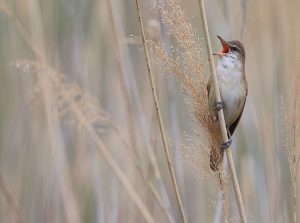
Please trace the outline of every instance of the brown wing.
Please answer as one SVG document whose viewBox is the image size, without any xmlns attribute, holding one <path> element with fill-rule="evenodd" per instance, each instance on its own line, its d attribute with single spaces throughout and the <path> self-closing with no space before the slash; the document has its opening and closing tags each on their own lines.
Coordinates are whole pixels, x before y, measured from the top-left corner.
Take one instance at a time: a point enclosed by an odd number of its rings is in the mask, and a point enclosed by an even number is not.
<svg viewBox="0 0 300 223">
<path fill-rule="evenodd" d="M 229 128 L 229 129 L 231 136 L 232 136 L 240 120 L 244 109 L 247 96 L 247 92 L 246 95 L 242 110 L 240 114 L 236 120 L 234 122 Z"/>
</svg>

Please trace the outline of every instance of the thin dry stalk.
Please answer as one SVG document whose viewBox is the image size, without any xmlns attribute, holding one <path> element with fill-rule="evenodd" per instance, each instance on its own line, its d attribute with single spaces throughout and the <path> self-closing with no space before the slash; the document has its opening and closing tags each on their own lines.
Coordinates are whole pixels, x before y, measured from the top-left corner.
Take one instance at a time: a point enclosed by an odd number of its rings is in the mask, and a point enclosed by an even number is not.
<svg viewBox="0 0 300 223">
<path fill-rule="evenodd" d="M 297 147 L 296 138 L 296 134 L 298 133 L 299 123 L 298 111 L 299 95 L 299 85 L 300 79 L 298 74 L 296 78 L 294 89 L 295 93 L 294 94 L 294 103 L 293 108 L 294 106 L 293 117 L 293 141 L 292 156 L 289 160 L 290 171 L 292 179 L 293 189 L 294 195 L 293 202 L 294 200 L 293 215 L 294 223 L 298 222 L 297 221 L 297 180 L 299 165 L 300 160 L 300 156 L 296 151 L 296 145 Z"/>
<path fill-rule="evenodd" d="M 113 29 L 112 28 L 114 40 L 117 44 L 115 44 L 115 48 L 118 56 L 117 60 L 117 64 L 120 71 L 120 80 L 121 78 L 120 84 L 124 93 L 124 97 L 126 101 L 127 112 L 130 120 L 129 124 L 132 125 L 133 123 L 132 110 L 131 106 L 132 104 L 132 100 L 130 97 L 130 92 L 128 91 L 128 87 L 125 83 L 126 73 L 125 49 L 124 51 L 121 38 L 122 34 L 121 28 L 118 22 L 121 19 L 117 16 L 120 14 L 116 12 L 116 8 L 113 0 L 107 0 L 109 6 Z M 137 163 L 137 169 L 142 175 L 143 179 L 147 184 L 152 192 L 162 210 L 167 216 L 170 222 L 172 222 L 172 216 L 171 212 L 168 207 L 169 200 L 163 201 L 161 197 L 167 197 L 162 194 L 165 190 L 158 165 L 156 159 L 155 153 L 153 152 L 153 148 L 145 142 L 147 145 L 147 150 L 152 168 L 154 169 L 154 173 L 156 182 L 160 185 L 161 191 L 161 196 L 153 184 L 153 183 L 146 179 L 141 166 Z M 136 162 L 140 162 L 139 155 L 138 157 L 138 152 L 134 149 L 134 154 L 131 155 Z M 134 148 L 135 148 L 135 138 L 134 131 L 130 131 Z M 140 103 L 137 103 L 137 98 L 133 100 L 141 108 Z M 140 125 L 142 126 L 146 124 L 145 123 Z M 143 122 L 140 120 L 141 124 Z M 132 126 L 129 127 L 132 129 Z"/>
<path fill-rule="evenodd" d="M 294 82 L 291 93 L 292 93 L 293 102 L 292 105 L 292 113 L 287 113 L 286 109 L 287 103 L 282 99 L 281 104 L 282 102 L 283 123 L 283 133 L 282 131 L 284 141 L 283 144 L 284 148 L 284 152 L 285 152 L 288 160 L 289 170 L 291 178 L 292 183 L 293 195 L 293 222 L 296 223 L 297 221 L 297 179 L 299 167 L 300 160 L 300 156 L 297 150 L 297 140 L 296 135 L 298 135 L 299 125 L 298 108 L 299 98 L 299 80 L 300 80 L 298 76 L 296 76 Z"/>
<path fill-rule="evenodd" d="M 136 4 L 138 15 L 140 26 L 145 54 L 146 63 L 147 63 L 148 74 L 150 81 L 153 98 L 159 123 L 160 130 L 161 132 L 164 149 L 167 161 L 167 162 L 171 177 L 173 186 L 175 191 L 176 197 L 180 211 L 180 216 L 183 223 L 185 223 L 186 222 L 182 203 L 180 196 L 175 174 L 172 164 L 170 153 L 169 151 L 167 139 L 162 120 L 158 99 L 151 69 L 148 50 L 146 45 L 145 34 L 143 24 L 143 22 L 140 9 L 140 4 L 139 0 L 136 0 Z"/>
<path fill-rule="evenodd" d="M 289 167 L 292 181 L 293 189 L 293 195 L 294 193 L 293 200 L 293 219 L 294 223 L 298 222 L 297 221 L 297 178 L 300 156 L 296 154 L 296 140 L 297 118 L 297 95 L 296 93 L 294 96 L 294 104 L 293 121 L 292 126 L 293 124 L 293 130 L 292 128 L 293 134 L 293 144 L 292 151 L 288 155 Z M 296 88 L 296 92 L 297 94 L 297 86 Z"/>
<path fill-rule="evenodd" d="M 123 53 L 122 49 L 121 36 L 120 32 L 118 30 L 117 20 L 116 15 L 115 8 L 116 8 L 113 4 L 113 0 L 108 0 L 107 2 L 110 10 L 109 14 L 111 18 L 113 36 L 115 44 L 113 44 L 114 48 L 115 48 L 117 61 L 117 66 L 119 70 L 119 74 L 120 78 L 117 79 L 120 81 L 121 90 L 123 91 L 124 100 L 126 103 L 126 109 L 128 132 L 130 134 L 131 144 L 137 156 L 136 145 L 136 134 L 134 130 L 134 119 L 132 109 L 130 102 L 129 94 L 126 88 L 125 83 L 124 77 L 125 72 L 124 61 L 122 61 Z"/>
<path fill-rule="evenodd" d="M 281 103 L 283 116 L 282 120 L 283 124 L 283 130 L 282 134 L 283 138 L 283 145 L 284 149 L 283 149 L 286 154 L 288 162 L 289 170 L 291 178 L 293 194 L 293 222 L 296 223 L 297 221 L 297 178 L 299 166 L 300 159 L 300 155 L 296 152 L 297 145 L 296 140 L 297 128 L 297 109 L 297 98 L 296 90 L 294 90 L 293 99 L 294 100 L 293 105 L 292 113 L 288 113 L 285 108 L 286 104 L 284 100 L 282 99 Z M 294 88 L 296 85 L 295 83 Z M 297 81 L 294 82 L 297 83 Z"/>
<path fill-rule="evenodd" d="M 221 102 L 221 98 L 216 73 L 214 60 L 212 56 L 212 49 L 209 34 L 204 3 L 204 0 L 199 0 L 202 20 L 203 22 L 205 37 L 207 50 L 208 54 L 208 58 L 210 66 L 211 73 L 213 80 L 214 86 L 216 86 L 215 89 L 216 100 Z M 242 198 L 236 173 L 232 155 L 231 149 L 230 147 L 226 150 L 226 154 L 232 178 L 233 184 L 234 189 L 238 206 L 241 222 L 247 222 L 246 216 L 243 203 Z M 220 123 L 221 131 L 222 131 L 223 139 L 225 142 L 229 140 L 228 139 L 226 127 L 223 110 L 221 109 L 218 113 L 218 119 Z"/>
<path fill-rule="evenodd" d="M 125 139 L 121 134 L 119 130 L 114 123 L 111 122 L 111 126 L 112 128 L 116 133 L 124 145 L 126 147 L 130 157 L 135 163 L 135 166 L 142 178 L 142 179 L 148 187 L 149 189 L 152 193 L 158 204 L 163 212 L 169 220 L 171 223 L 172 221 L 171 216 L 168 212 L 167 208 L 166 208 L 162 199 L 157 189 L 153 184 L 153 183 L 149 181 L 145 175 L 141 165 L 140 166 L 140 161 L 132 149 L 131 150 Z M 155 157 L 153 158 L 154 155 L 151 149 L 150 150 L 150 160 L 151 164 L 153 163 L 152 159 L 155 159 Z M 155 176 L 159 175 L 157 176 L 160 178 L 161 178 L 160 174 L 155 168 Z M 154 167 L 154 168 L 158 165 L 153 165 Z"/>
</svg>

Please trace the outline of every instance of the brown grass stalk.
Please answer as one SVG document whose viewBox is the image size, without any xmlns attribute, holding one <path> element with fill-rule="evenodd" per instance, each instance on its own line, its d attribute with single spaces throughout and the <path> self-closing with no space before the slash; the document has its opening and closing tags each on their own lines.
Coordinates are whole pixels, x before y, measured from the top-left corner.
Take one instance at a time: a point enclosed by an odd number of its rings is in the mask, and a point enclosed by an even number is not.
<svg viewBox="0 0 300 223">
<path fill-rule="evenodd" d="M 184 223 L 186 222 L 185 218 L 184 211 L 178 187 L 174 170 L 172 164 L 170 153 L 169 151 L 167 139 L 161 115 L 156 89 L 154 82 L 150 63 L 148 50 L 147 47 L 145 38 L 145 34 L 144 30 L 142 17 L 141 15 L 140 4 L 139 0 L 136 0 L 136 4 L 138 15 L 139 21 L 142 37 L 143 45 L 145 53 L 145 57 L 147 65 L 148 75 L 149 76 L 152 93 L 155 106 L 156 112 L 158 119 L 160 129 L 163 143 L 164 150 L 169 170 L 171 176 L 172 184 L 174 188 L 175 193 L 177 202 L 179 207 L 181 220 Z"/>
<path fill-rule="evenodd" d="M 204 29 L 206 45 L 207 48 L 208 58 L 209 63 L 214 85 L 216 86 L 215 89 L 216 100 L 221 102 L 221 98 L 218 83 L 217 77 L 216 73 L 214 60 L 212 56 L 212 50 L 209 33 L 207 22 L 205 9 L 204 0 L 199 0 L 202 20 Z M 241 221 L 242 222 L 246 223 L 247 221 L 244 207 L 237 177 L 233 160 L 231 149 L 231 147 L 229 147 L 226 151 L 226 156 L 228 161 L 229 167 L 230 170 L 237 202 Z M 221 131 L 222 131 L 223 139 L 225 142 L 229 140 L 228 139 L 226 127 L 223 110 L 221 109 L 218 113 L 218 119 L 220 123 Z"/>
</svg>

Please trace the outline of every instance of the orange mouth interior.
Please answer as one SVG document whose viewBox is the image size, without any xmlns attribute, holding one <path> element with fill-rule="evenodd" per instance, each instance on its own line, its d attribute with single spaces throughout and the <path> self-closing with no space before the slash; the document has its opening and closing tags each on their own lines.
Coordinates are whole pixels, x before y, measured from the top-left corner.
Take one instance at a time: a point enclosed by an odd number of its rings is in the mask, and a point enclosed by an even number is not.
<svg viewBox="0 0 300 223">
<path fill-rule="evenodd" d="M 228 44 L 222 37 L 218 36 L 217 36 L 219 39 L 221 43 L 223 48 L 222 51 L 219 52 L 214 55 L 216 55 L 223 56 L 227 54 L 228 52 L 229 54 L 230 48 Z"/>
<path fill-rule="evenodd" d="M 221 52 L 223 54 L 227 54 L 229 51 L 230 50 L 228 44 L 227 43 L 222 41 L 221 44 L 222 42 L 222 46 L 223 48 Z"/>
<path fill-rule="evenodd" d="M 229 53 L 229 49 L 228 45 L 224 44 L 221 45 L 223 45 L 223 49 L 221 53 L 224 54 Z"/>
</svg>

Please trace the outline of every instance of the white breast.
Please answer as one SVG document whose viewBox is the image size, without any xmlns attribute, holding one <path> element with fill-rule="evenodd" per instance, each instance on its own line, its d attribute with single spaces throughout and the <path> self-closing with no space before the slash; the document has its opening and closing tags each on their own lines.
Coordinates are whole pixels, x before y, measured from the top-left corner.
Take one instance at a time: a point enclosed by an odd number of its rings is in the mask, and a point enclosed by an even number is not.
<svg viewBox="0 0 300 223">
<path fill-rule="evenodd" d="M 221 96 L 225 104 L 224 109 L 224 113 L 226 125 L 229 126 L 236 120 L 242 111 L 244 105 L 244 101 L 246 94 L 246 90 L 244 84 L 245 84 L 243 80 L 242 66 L 241 62 L 237 60 L 234 56 L 225 56 L 220 59 L 217 66 L 217 73 L 219 85 Z"/>
</svg>

